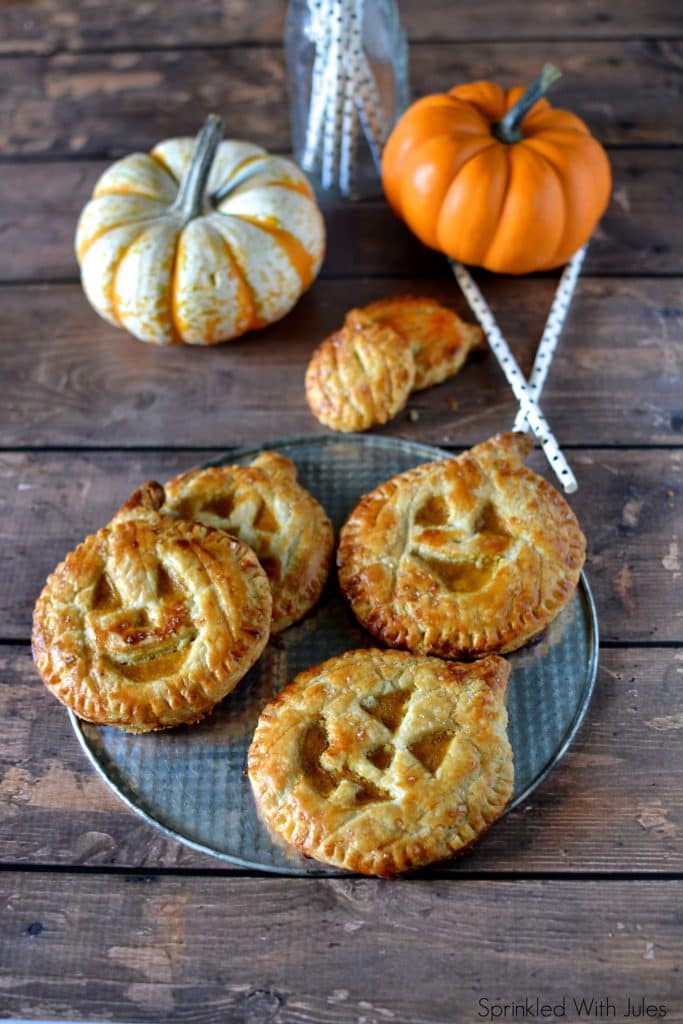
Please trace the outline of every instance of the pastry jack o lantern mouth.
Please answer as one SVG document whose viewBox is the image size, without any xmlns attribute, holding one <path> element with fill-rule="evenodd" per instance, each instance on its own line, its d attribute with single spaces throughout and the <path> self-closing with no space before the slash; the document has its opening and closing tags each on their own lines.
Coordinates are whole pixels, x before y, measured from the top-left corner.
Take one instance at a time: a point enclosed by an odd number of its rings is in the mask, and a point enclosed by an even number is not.
<svg viewBox="0 0 683 1024">
<path fill-rule="evenodd" d="M 482 589 L 489 584 L 494 577 L 499 562 L 509 550 L 515 539 L 507 529 L 490 501 L 485 501 L 481 509 L 474 517 L 472 532 L 442 528 L 430 528 L 414 535 L 414 543 L 409 556 L 426 575 L 437 582 L 439 588 L 458 593 L 473 593 Z M 424 521 L 433 507 L 432 503 L 443 499 L 428 498 L 427 511 L 421 509 L 415 519 L 416 524 L 420 521 L 420 512 Z"/>
<path fill-rule="evenodd" d="M 103 573 L 95 588 L 93 608 L 86 616 L 86 629 L 90 636 L 94 651 L 111 662 L 117 671 L 132 681 L 147 682 L 173 675 L 180 671 L 198 632 L 192 621 L 187 605 L 188 597 L 161 563 L 158 568 L 155 600 L 152 606 L 126 607 L 111 575 Z"/>
<path fill-rule="evenodd" d="M 130 622 L 141 615 L 137 612 L 125 613 L 120 620 L 109 618 L 96 622 L 91 618 L 87 624 L 92 632 L 94 650 L 110 661 L 117 671 L 132 681 L 148 682 L 174 675 L 179 672 L 199 631 L 192 625 L 187 610 L 179 610 L 165 615 L 160 625 L 143 628 Z"/>
</svg>

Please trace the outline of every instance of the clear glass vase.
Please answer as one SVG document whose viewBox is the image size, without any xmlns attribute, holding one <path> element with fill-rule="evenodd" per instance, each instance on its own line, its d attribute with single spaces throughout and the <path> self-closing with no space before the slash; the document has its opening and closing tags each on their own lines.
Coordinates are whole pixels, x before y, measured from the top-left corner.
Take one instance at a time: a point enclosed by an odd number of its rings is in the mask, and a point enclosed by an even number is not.
<svg viewBox="0 0 683 1024">
<path fill-rule="evenodd" d="M 290 0 L 285 31 L 285 44 L 290 102 L 293 154 L 317 188 L 337 192 L 350 198 L 364 198 L 381 194 L 380 163 L 381 149 L 389 132 L 409 103 L 408 46 L 394 0 Z"/>
</svg>

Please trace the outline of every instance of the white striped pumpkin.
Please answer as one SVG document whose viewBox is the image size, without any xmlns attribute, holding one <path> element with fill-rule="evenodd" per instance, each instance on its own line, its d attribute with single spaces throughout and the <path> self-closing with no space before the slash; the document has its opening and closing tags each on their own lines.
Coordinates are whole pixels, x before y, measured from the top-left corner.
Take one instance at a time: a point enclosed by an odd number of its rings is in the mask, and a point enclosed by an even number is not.
<svg viewBox="0 0 683 1024">
<path fill-rule="evenodd" d="M 325 240 L 323 221 L 307 178 L 291 161 L 271 155 L 258 146 L 242 141 L 221 141 L 221 119 L 211 115 L 195 141 L 189 138 L 170 139 L 157 145 L 149 154 L 134 153 L 112 165 L 98 180 L 93 197 L 81 213 L 76 234 L 76 249 L 84 291 L 95 310 L 106 320 L 131 332 L 142 341 L 165 345 L 181 342 L 205 346 L 230 339 L 283 317 L 315 279 L 323 259 Z"/>
</svg>

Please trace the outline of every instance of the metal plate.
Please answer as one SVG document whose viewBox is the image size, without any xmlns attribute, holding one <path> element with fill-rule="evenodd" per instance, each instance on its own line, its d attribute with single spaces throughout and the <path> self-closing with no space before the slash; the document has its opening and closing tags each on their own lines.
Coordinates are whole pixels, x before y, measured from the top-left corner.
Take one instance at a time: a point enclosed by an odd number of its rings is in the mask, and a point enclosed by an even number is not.
<svg viewBox="0 0 683 1024">
<path fill-rule="evenodd" d="M 317 607 L 302 621 L 271 640 L 259 662 L 207 719 L 193 726 L 138 736 L 82 722 L 71 713 L 71 721 L 83 748 L 100 775 L 134 812 L 168 835 L 200 851 L 245 866 L 286 874 L 340 874 L 281 846 L 258 819 L 245 769 L 246 754 L 260 711 L 267 701 L 300 671 L 344 651 L 374 643 L 349 612 L 332 579 Z M 523 802 L 568 749 L 585 713 L 596 677 L 598 634 L 594 603 L 584 576 L 571 602 L 537 642 L 509 656 L 512 668 L 508 691 L 509 731 L 515 762 L 515 790 L 509 810 Z M 423 462 L 449 456 L 440 449 L 395 439 L 369 436 L 321 437 L 285 441 L 243 450 L 212 460 L 212 464 L 248 462 L 263 448 L 276 449 L 296 462 L 300 481 L 322 504 L 338 529 L 361 496 L 387 478 Z"/>
</svg>

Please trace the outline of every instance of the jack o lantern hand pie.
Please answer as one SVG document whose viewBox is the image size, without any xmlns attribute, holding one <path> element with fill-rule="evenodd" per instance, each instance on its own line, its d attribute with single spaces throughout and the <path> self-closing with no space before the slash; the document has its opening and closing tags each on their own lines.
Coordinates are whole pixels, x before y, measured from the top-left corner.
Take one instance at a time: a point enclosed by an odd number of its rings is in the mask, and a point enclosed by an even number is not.
<svg viewBox="0 0 683 1024">
<path fill-rule="evenodd" d="M 512 793 L 514 773 L 511 748 L 508 740 L 505 695 L 510 666 L 504 659 L 493 656 L 468 665 L 394 651 L 363 649 L 349 651 L 299 674 L 262 711 L 248 754 L 248 774 L 259 810 L 269 827 L 308 857 L 366 874 L 388 877 L 450 857 L 473 843 L 501 816 Z"/>
<path fill-rule="evenodd" d="M 32 643 L 34 660 L 48 689 L 82 719 L 139 733 L 198 721 L 235 687 L 264 650 L 270 632 L 271 596 L 267 578 L 251 548 L 218 529 L 159 513 L 165 496 L 161 485 L 151 481 L 137 491 L 108 525 L 84 540 L 50 575 L 34 609 Z"/>
<path fill-rule="evenodd" d="M 268 577 L 273 595 L 271 632 L 280 632 L 300 619 L 319 599 L 327 579 L 333 556 L 334 530 L 322 506 L 298 483 L 296 465 L 280 453 L 263 451 L 248 465 L 223 465 L 194 470 L 177 477 L 165 485 L 167 508 L 175 514 L 224 530 L 248 544 L 255 552 Z"/>
<path fill-rule="evenodd" d="M 415 364 L 415 375 L 412 390 L 417 391 L 436 385 L 456 375 L 465 363 L 470 351 L 486 347 L 483 331 L 478 326 L 465 322 L 452 310 L 432 298 L 400 295 L 372 302 L 367 306 L 347 312 L 345 325 L 377 324 L 390 328 L 410 344 Z"/>
<path fill-rule="evenodd" d="M 561 612 L 576 588 L 585 555 L 585 539 L 573 512 L 553 486 L 522 464 L 533 443 L 527 434 L 501 434 L 452 459 L 424 464 L 385 482 L 361 499 L 341 530 L 338 554 L 339 578 L 342 591 L 362 625 L 387 645 L 447 658 L 470 657 L 515 651 L 544 629 Z"/>
<path fill-rule="evenodd" d="M 323 341 L 313 353 L 306 372 L 305 383 L 307 401 L 312 412 L 324 425 L 340 431 L 361 431 L 385 423 L 403 409 L 411 393 L 437 384 L 458 373 L 472 349 L 484 347 L 483 333 L 478 327 L 464 322 L 452 311 L 429 297 L 397 296 L 347 312 L 343 327 Z"/>
</svg>

